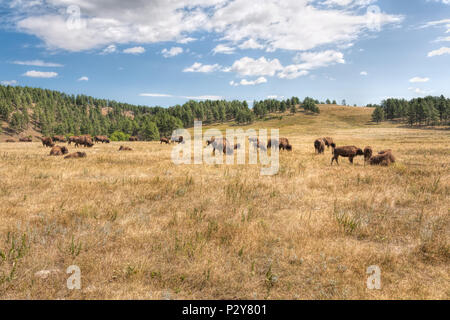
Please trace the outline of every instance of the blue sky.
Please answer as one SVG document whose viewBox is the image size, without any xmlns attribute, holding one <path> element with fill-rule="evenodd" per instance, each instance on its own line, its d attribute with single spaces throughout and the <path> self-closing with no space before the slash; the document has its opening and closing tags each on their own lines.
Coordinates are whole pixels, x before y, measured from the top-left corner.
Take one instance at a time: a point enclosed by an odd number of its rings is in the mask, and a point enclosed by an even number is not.
<svg viewBox="0 0 450 320">
<path fill-rule="evenodd" d="M 311 96 L 320 100 L 333 99 L 359 105 L 379 102 L 386 97 L 403 97 L 408 99 L 419 96 L 443 94 L 450 97 L 450 0 L 266 0 L 262 1 L 240 0 L 121 1 L 117 0 L 20 0 L 6 1 L 0 0 L 0 83 L 53 89 L 75 94 L 79 93 L 136 104 L 168 106 L 183 103 L 189 99 L 235 99 L 252 101 L 257 99 Z"/>
</svg>

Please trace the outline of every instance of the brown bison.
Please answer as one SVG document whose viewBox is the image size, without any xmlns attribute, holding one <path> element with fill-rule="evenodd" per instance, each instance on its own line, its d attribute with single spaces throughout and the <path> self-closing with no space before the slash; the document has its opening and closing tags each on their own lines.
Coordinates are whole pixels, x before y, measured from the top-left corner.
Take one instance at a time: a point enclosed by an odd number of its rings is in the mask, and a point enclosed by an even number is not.
<svg viewBox="0 0 450 320">
<path fill-rule="evenodd" d="M 364 149 L 364 163 L 365 163 L 372 157 L 373 151 L 371 147 L 370 146 L 366 146 Z"/>
<path fill-rule="evenodd" d="M 54 135 L 52 138 L 54 142 L 67 142 L 67 140 L 65 136 L 61 135 Z"/>
<path fill-rule="evenodd" d="M 43 146 L 48 147 L 53 147 L 55 145 L 51 137 L 38 137 L 42 142 Z"/>
<path fill-rule="evenodd" d="M 95 144 L 92 141 L 92 140 L 89 135 L 82 135 L 84 136 L 79 136 L 74 139 L 75 147 L 77 147 L 80 145 L 84 146 L 85 147 L 91 147 Z"/>
<path fill-rule="evenodd" d="M 97 143 L 99 142 L 104 143 L 110 143 L 110 139 L 106 136 L 100 135 L 98 135 L 94 137 L 94 142 Z"/>
<path fill-rule="evenodd" d="M 322 138 L 322 139 L 327 147 L 328 150 L 334 142 L 332 138 L 330 137 L 326 137 Z"/>
<path fill-rule="evenodd" d="M 19 137 L 19 142 L 32 142 L 32 138 L 30 137 L 21 137 L 20 139 Z"/>
<path fill-rule="evenodd" d="M 391 149 L 388 149 L 380 151 L 379 150 L 378 154 L 389 153 L 387 152 L 392 152 L 392 150 Z"/>
<path fill-rule="evenodd" d="M 314 140 L 314 144 L 315 152 L 319 154 L 324 153 L 325 147 L 325 143 L 323 139 L 321 138 Z"/>
<path fill-rule="evenodd" d="M 53 146 L 51 150 L 49 155 L 52 156 L 60 156 L 68 153 L 70 151 L 64 146 Z"/>
<path fill-rule="evenodd" d="M 269 139 L 268 141 L 267 148 L 271 148 L 272 144 L 276 145 L 278 143 L 279 148 L 281 151 L 281 149 L 289 151 L 292 151 L 292 145 L 290 145 L 288 139 L 283 137 L 278 140 L 278 141 L 274 139 Z"/>
<path fill-rule="evenodd" d="M 179 144 L 184 142 L 184 140 L 183 136 L 180 136 L 170 139 L 174 142 L 180 143 Z"/>
<path fill-rule="evenodd" d="M 6 141 L 4 142 L 13 143 L 16 141 L 14 139 L 6 139 Z"/>
<path fill-rule="evenodd" d="M 72 136 L 68 138 L 68 143 L 69 145 L 73 142 L 74 144 L 77 138 L 78 140 L 78 136 Z"/>
<path fill-rule="evenodd" d="M 160 144 L 165 143 L 166 144 L 170 144 L 170 140 L 168 138 L 162 137 L 160 140 Z"/>
<path fill-rule="evenodd" d="M 64 157 L 64 159 L 79 158 L 83 158 L 87 156 L 85 152 L 76 152 L 69 154 Z"/>
<path fill-rule="evenodd" d="M 131 136 L 129 139 L 129 141 L 139 141 L 138 137 L 136 136 Z"/>
<path fill-rule="evenodd" d="M 121 145 L 119 149 L 119 151 L 131 151 L 133 150 L 129 147 Z"/>
<path fill-rule="evenodd" d="M 349 162 L 353 164 L 353 161 L 354 157 L 361 155 L 365 155 L 362 149 L 358 148 L 355 146 L 349 146 L 337 147 L 334 143 L 331 145 L 333 149 L 333 156 L 331 160 L 331 166 L 335 160 L 338 165 L 339 165 L 338 159 L 339 157 L 340 156 L 349 158 Z"/>
<path fill-rule="evenodd" d="M 206 140 L 207 146 L 208 146 L 214 142 L 215 141 L 215 137 L 214 136 L 212 137 L 208 140 Z"/>
<path fill-rule="evenodd" d="M 371 157 L 369 160 L 369 164 L 372 165 L 377 165 L 388 166 L 392 163 L 395 163 L 396 160 L 394 156 L 390 150 L 386 150 L 384 153 L 380 153 L 376 155 Z"/>
<path fill-rule="evenodd" d="M 216 148 L 217 150 L 221 150 L 224 154 L 232 154 L 234 149 L 235 150 L 236 150 L 240 148 L 240 144 L 235 144 L 232 146 L 226 138 L 221 138 L 223 139 L 214 139 L 210 144 L 213 148 L 213 154 L 215 155 Z"/>
</svg>

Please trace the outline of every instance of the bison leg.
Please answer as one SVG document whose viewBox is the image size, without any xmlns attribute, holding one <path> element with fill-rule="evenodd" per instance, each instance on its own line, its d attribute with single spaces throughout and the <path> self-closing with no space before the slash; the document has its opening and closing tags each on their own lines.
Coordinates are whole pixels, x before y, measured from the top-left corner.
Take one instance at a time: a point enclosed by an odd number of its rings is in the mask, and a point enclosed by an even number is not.
<svg viewBox="0 0 450 320">
<path fill-rule="evenodd" d="M 355 157 L 351 156 L 349 157 L 349 161 L 352 165 L 353 163 L 353 158 Z"/>
</svg>

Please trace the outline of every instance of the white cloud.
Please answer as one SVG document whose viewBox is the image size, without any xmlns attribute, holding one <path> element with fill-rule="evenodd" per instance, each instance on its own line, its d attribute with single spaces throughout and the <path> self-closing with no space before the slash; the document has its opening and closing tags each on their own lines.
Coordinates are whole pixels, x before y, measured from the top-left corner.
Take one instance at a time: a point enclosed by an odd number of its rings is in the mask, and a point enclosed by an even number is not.
<svg viewBox="0 0 450 320">
<path fill-rule="evenodd" d="M 410 83 L 421 83 L 428 82 L 430 79 L 426 77 L 424 78 L 418 77 L 414 77 L 409 80 Z"/>
<path fill-rule="evenodd" d="M 124 50 L 123 49 L 123 53 L 130 54 L 141 54 L 145 52 L 145 48 L 144 48 L 141 46 L 136 46 L 138 47 L 134 47 L 128 48 Z"/>
<path fill-rule="evenodd" d="M 151 93 L 143 93 L 139 94 L 139 96 L 146 97 L 174 97 L 171 95 L 167 94 Z"/>
<path fill-rule="evenodd" d="M 244 79 L 243 79 L 239 82 L 231 81 L 230 84 L 232 86 L 236 86 L 240 85 L 245 86 L 252 85 L 256 85 L 264 83 L 267 83 L 267 79 L 264 77 L 260 77 L 255 80 L 251 80 L 251 81 Z"/>
<path fill-rule="evenodd" d="M 165 47 L 161 52 L 165 58 L 173 57 L 177 55 L 182 53 L 183 52 L 183 48 L 179 47 L 173 47 L 168 50 Z"/>
<path fill-rule="evenodd" d="M 12 86 L 17 84 L 19 83 L 15 80 L 3 80 L 5 81 L 1 81 L 0 83 L 5 86 Z"/>
<path fill-rule="evenodd" d="M 202 63 L 196 62 L 193 65 L 184 69 L 183 72 L 193 72 L 208 73 L 216 71 L 220 69 L 220 65 L 216 64 L 212 65 L 203 65 Z"/>
<path fill-rule="evenodd" d="M 53 78 L 58 76 L 58 73 L 54 72 L 44 72 L 32 70 L 31 71 L 27 71 L 27 72 L 23 74 L 23 76 L 37 78 Z"/>
<path fill-rule="evenodd" d="M 212 50 L 214 55 L 218 53 L 227 54 L 233 54 L 235 50 L 236 49 L 222 44 L 219 44 Z"/>
<path fill-rule="evenodd" d="M 253 39 L 250 39 L 239 45 L 240 50 L 241 49 L 262 49 L 265 47 Z"/>
<path fill-rule="evenodd" d="M 282 79 L 294 79 L 299 77 L 308 75 L 309 73 L 310 72 L 306 70 L 302 70 L 296 65 L 290 65 L 286 67 L 283 70 L 277 74 L 278 77 Z"/>
<path fill-rule="evenodd" d="M 188 99 L 193 100 L 223 100 L 223 98 L 222 96 L 210 95 L 203 95 L 201 96 L 184 96 L 182 97 Z"/>
<path fill-rule="evenodd" d="M 81 77 L 76 81 L 89 81 L 89 78 L 87 76 L 83 76 Z"/>
<path fill-rule="evenodd" d="M 276 95 L 268 95 L 267 98 L 270 99 L 276 99 L 279 97 Z"/>
<path fill-rule="evenodd" d="M 198 39 L 190 37 L 184 37 L 186 38 L 179 39 L 177 42 L 181 44 L 186 44 L 194 41 Z"/>
<path fill-rule="evenodd" d="M 361 9 L 373 2 L 369 0 L 327 0 L 337 4 L 345 2 L 349 6 L 328 8 L 323 2 L 307 0 L 264 0 L 256 5 L 254 1 L 242 0 L 229 1 L 223 0 L 180 0 L 176 1 L 156 0 L 151 1 L 133 0 L 128 1 L 114 0 L 49 0 L 47 1 L 34 1 L 34 5 L 31 9 L 26 1 L 16 1 L 14 17 L 10 21 L 17 29 L 36 36 L 43 40 L 46 46 L 52 49 L 56 48 L 72 51 L 81 51 L 104 47 L 113 44 L 125 44 L 136 43 L 145 44 L 171 41 L 188 42 L 193 34 L 199 32 L 208 32 L 228 42 L 244 45 L 247 40 L 262 43 L 271 51 L 279 49 L 294 50 L 311 50 L 320 46 L 341 44 L 354 41 L 371 31 L 368 25 L 369 17 L 376 19 L 381 26 L 401 22 L 404 17 L 381 12 L 373 14 Z M 79 6 L 82 13 L 81 28 L 69 29 L 65 12 L 68 4 Z"/>
<path fill-rule="evenodd" d="M 101 53 L 104 54 L 108 54 L 113 53 L 117 51 L 117 49 L 116 45 L 112 44 L 113 45 L 110 45 L 104 49 Z"/>
<path fill-rule="evenodd" d="M 450 42 L 450 36 L 446 36 L 448 37 L 441 37 L 437 38 L 434 42 Z"/>
<path fill-rule="evenodd" d="M 431 57 L 438 56 L 446 54 L 450 54 L 450 48 L 448 47 L 441 47 L 440 49 L 432 51 L 428 53 L 428 57 Z"/>
<path fill-rule="evenodd" d="M 368 74 L 366 71 L 362 71 L 361 73 L 360 71 L 360 75 L 365 76 L 369 75 Z"/>
<path fill-rule="evenodd" d="M 139 96 L 146 97 L 166 98 L 176 97 L 185 99 L 196 100 L 222 100 L 223 98 L 224 97 L 213 95 L 191 96 L 175 96 L 170 94 L 150 93 L 140 93 Z"/>
<path fill-rule="evenodd" d="M 430 91 L 426 91 L 419 88 L 409 87 L 408 90 L 410 90 L 419 95 L 426 95 L 430 93 Z"/>
<path fill-rule="evenodd" d="M 255 59 L 248 57 L 244 57 L 239 60 L 235 60 L 230 70 L 236 72 L 242 76 L 272 76 L 278 71 L 284 69 L 278 59 L 273 59 L 271 60 L 264 57 L 260 57 L 259 59 Z"/>
<path fill-rule="evenodd" d="M 13 64 L 30 66 L 45 67 L 63 67 L 63 65 L 62 64 L 47 62 L 45 62 L 41 60 L 32 60 L 30 61 L 13 61 Z"/>
</svg>

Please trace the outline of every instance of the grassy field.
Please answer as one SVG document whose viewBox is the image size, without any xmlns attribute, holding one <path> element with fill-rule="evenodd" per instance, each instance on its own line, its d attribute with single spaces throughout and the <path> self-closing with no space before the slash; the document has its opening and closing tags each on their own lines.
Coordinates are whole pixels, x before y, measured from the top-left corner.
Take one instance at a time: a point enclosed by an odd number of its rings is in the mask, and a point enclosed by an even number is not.
<svg viewBox="0 0 450 320">
<path fill-rule="evenodd" d="M 393 124 L 369 124 L 371 109 L 322 106 L 320 116 L 300 114 L 255 123 L 252 128 L 280 128 L 280 136 L 288 137 L 294 148 L 293 152 L 280 152 L 280 172 L 274 176 L 259 176 L 259 165 L 174 165 L 171 160 L 172 147 L 154 142 L 129 142 L 98 145 L 86 150 L 88 158 L 67 160 L 48 156 L 49 149 L 38 143 L 0 143 L 0 297 L 6 299 L 348 299 L 450 299 L 449 235 L 450 231 L 450 131 L 403 128 Z M 376 150 L 392 148 L 398 161 L 390 167 L 365 167 L 361 156 L 356 158 L 354 166 L 342 158 L 340 167 L 330 166 L 331 150 L 326 150 L 325 155 L 314 155 L 313 140 L 322 136 L 331 136 L 340 145 L 372 146 Z M 81 268 L 81 290 L 68 290 L 66 268 L 75 264 Z M 366 268 L 377 264 L 381 270 L 381 290 L 368 290 Z M 120 143 L 134 148 L 132 152 L 118 152 Z M 48 269 L 48 277 L 40 277 L 35 273 Z M 222 130 L 232 124 L 212 126 Z"/>
</svg>

